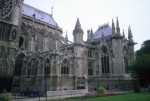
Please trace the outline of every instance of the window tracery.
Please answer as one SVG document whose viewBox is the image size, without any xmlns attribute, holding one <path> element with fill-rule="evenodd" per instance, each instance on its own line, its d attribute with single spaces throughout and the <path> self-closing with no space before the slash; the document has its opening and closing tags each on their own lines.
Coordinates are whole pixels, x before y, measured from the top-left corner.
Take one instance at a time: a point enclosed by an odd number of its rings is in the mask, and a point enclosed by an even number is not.
<svg viewBox="0 0 150 101">
<path fill-rule="evenodd" d="M 46 75 L 50 74 L 50 64 L 51 66 L 49 59 L 46 59 L 44 66 L 44 72 Z"/>
<path fill-rule="evenodd" d="M 11 21 L 11 16 L 13 5 L 13 0 L 0 0 L 0 19 L 7 21 Z"/>
<path fill-rule="evenodd" d="M 94 67 L 93 69 L 93 64 L 94 63 L 90 62 L 88 64 L 88 75 L 92 76 L 93 75 Z"/>
<path fill-rule="evenodd" d="M 65 59 L 64 59 L 61 65 L 61 74 L 69 74 L 69 60 Z"/>
<path fill-rule="evenodd" d="M 110 73 L 109 64 L 109 59 L 108 50 L 106 46 L 102 46 L 101 49 L 101 60 L 102 68 L 102 72 L 103 74 Z"/>
</svg>

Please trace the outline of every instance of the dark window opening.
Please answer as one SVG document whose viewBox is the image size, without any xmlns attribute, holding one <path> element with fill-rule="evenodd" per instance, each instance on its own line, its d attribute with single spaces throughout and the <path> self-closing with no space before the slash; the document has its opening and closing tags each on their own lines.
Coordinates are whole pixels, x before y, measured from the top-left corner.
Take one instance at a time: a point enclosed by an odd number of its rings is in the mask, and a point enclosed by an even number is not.
<svg viewBox="0 0 150 101">
<path fill-rule="evenodd" d="M 19 48 L 21 48 L 22 44 L 23 46 L 24 41 L 23 37 L 20 37 L 19 40 Z"/>
<path fill-rule="evenodd" d="M 16 36 L 17 32 L 14 30 L 13 30 L 11 39 L 14 40 L 16 40 Z"/>
<path fill-rule="evenodd" d="M 61 67 L 61 74 L 69 74 L 69 62 L 66 58 L 65 61 L 64 59 Z"/>
<path fill-rule="evenodd" d="M 88 52 L 88 58 L 92 58 L 92 51 L 90 49 Z"/>
<path fill-rule="evenodd" d="M 91 61 L 89 64 L 88 62 L 88 75 L 91 75 L 92 77 L 93 73 L 93 65 Z"/>
<path fill-rule="evenodd" d="M 102 46 L 101 52 L 102 50 L 101 56 L 101 60 L 102 68 L 102 72 L 103 74 L 108 73 L 110 73 L 109 66 L 109 60 L 108 51 L 106 47 L 104 46 Z"/>
<path fill-rule="evenodd" d="M 47 59 L 46 59 L 44 67 L 44 73 L 47 74 L 45 75 L 50 74 L 50 61 Z"/>
<path fill-rule="evenodd" d="M 16 76 L 21 76 L 21 74 L 23 63 L 23 59 L 25 56 L 22 52 L 21 54 L 17 56 L 15 63 L 14 74 Z"/>
</svg>

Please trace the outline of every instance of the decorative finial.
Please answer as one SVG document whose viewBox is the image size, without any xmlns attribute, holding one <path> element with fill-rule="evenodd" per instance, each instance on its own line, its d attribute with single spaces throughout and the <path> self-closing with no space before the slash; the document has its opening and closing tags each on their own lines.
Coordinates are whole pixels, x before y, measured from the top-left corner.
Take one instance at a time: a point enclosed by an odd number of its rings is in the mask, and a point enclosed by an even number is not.
<svg viewBox="0 0 150 101">
<path fill-rule="evenodd" d="M 51 15 L 53 18 L 53 7 L 51 7 Z"/>
<path fill-rule="evenodd" d="M 130 43 L 134 43 L 132 33 L 130 25 L 128 28 L 128 38 Z"/>
<path fill-rule="evenodd" d="M 123 28 L 123 32 L 122 35 L 124 39 L 125 37 L 124 30 Z"/>
<path fill-rule="evenodd" d="M 115 34 L 115 25 L 113 19 L 112 20 L 112 34 Z"/>
<path fill-rule="evenodd" d="M 83 31 L 81 27 L 81 25 L 78 17 L 77 19 L 77 23 L 76 21 L 75 30 L 74 28 L 73 33 L 79 33 L 77 32 L 82 33 L 83 33 Z"/>
<path fill-rule="evenodd" d="M 116 26 L 117 34 L 120 34 L 120 29 L 119 24 L 118 17 L 116 17 Z"/>
</svg>

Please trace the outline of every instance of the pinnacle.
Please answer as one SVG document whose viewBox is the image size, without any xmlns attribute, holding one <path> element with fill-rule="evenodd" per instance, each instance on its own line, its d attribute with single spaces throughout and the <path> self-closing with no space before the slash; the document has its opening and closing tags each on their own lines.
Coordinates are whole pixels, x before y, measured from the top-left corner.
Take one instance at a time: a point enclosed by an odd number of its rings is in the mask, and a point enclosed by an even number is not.
<svg viewBox="0 0 150 101">
<path fill-rule="evenodd" d="M 78 17 L 77 19 L 77 23 L 76 21 L 75 30 L 74 28 L 73 33 L 77 33 L 78 32 L 83 33 L 83 31 L 81 27 L 81 25 Z"/>
</svg>

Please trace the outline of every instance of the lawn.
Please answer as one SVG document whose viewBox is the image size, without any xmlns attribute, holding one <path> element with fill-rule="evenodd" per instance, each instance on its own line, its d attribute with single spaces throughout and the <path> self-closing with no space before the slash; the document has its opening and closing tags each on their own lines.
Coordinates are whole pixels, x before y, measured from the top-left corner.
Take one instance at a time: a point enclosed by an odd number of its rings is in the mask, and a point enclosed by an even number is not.
<svg viewBox="0 0 150 101">
<path fill-rule="evenodd" d="M 127 94 L 114 96 L 102 97 L 91 98 L 85 99 L 66 99 L 52 100 L 46 100 L 49 101 L 84 101 L 82 100 L 91 101 L 150 101 L 150 93 L 129 93 Z"/>
</svg>

